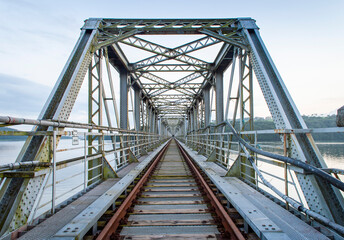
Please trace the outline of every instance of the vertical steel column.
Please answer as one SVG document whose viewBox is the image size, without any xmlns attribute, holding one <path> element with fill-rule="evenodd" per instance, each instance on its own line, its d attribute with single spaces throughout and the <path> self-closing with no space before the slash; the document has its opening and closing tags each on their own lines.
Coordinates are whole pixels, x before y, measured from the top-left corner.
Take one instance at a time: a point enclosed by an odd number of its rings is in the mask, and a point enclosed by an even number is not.
<svg viewBox="0 0 344 240">
<path fill-rule="evenodd" d="M 123 68 L 119 68 L 120 80 L 120 128 L 125 129 L 127 129 L 128 123 L 128 74 L 127 70 Z"/>
<path fill-rule="evenodd" d="M 155 112 L 154 108 L 152 108 L 151 121 L 151 132 L 154 133 L 155 133 Z"/>
<path fill-rule="evenodd" d="M 233 98 L 231 97 L 233 84 L 235 69 L 237 54 L 237 50 L 235 47 L 235 50 L 233 52 L 233 61 L 232 63 L 230 76 L 228 89 L 227 98 L 226 108 L 225 113 L 225 117 L 224 115 L 225 120 L 228 120 L 229 109 L 230 103 Z M 233 121 L 234 123 L 234 120 Z"/>
<path fill-rule="evenodd" d="M 289 93 L 260 36 L 258 28 L 255 24 L 254 20 L 250 19 L 241 19 L 240 23 L 243 35 L 250 46 L 250 50 L 252 66 L 256 74 L 257 79 L 267 103 L 277 129 L 286 129 L 290 128 L 295 129 L 308 129 Z M 320 214 L 329 218 L 342 225 L 344 224 L 344 200 L 339 190 L 330 185 L 328 182 L 311 174 L 304 174 L 295 172 L 308 205 L 310 209 Z M 306 134 L 294 134 L 291 136 L 290 149 L 290 157 L 306 162 L 316 167 L 325 168 L 327 167 L 310 133 Z M 281 140 L 284 141 L 283 137 Z"/>
<path fill-rule="evenodd" d="M 210 123 L 211 116 L 210 103 L 210 86 L 206 86 L 203 90 L 203 97 L 205 108 L 205 114 L 204 112 L 205 116 L 205 127 L 207 127 Z"/>
<path fill-rule="evenodd" d="M 145 121 L 146 127 L 145 131 L 148 132 L 149 132 L 149 117 L 150 113 L 149 109 L 150 111 L 149 105 L 148 98 L 145 103 Z"/>
<path fill-rule="evenodd" d="M 155 113 L 155 119 L 154 123 L 155 121 L 154 126 L 154 133 L 157 134 L 158 134 L 158 115 L 156 111 Z"/>
<path fill-rule="evenodd" d="M 94 56 L 94 64 L 91 63 L 89 69 L 89 99 L 88 97 L 89 105 L 88 113 L 89 117 L 89 123 L 96 125 L 102 125 L 103 102 L 102 72 L 102 59 L 103 57 L 102 50 L 99 50 Z M 88 180 L 87 185 L 94 183 L 97 179 L 96 177 L 102 173 L 102 168 L 101 166 L 102 162 L 102 158 L 99 158 L 88 161 L 87 163 L 89 171 L 88 172 Z M 102 151 L 102 140 L 101 136 L 96 136 L 88 135 L 88 154 L 90 155 Z M 98 148 L 94 146 L 94 142 L 98 139 Z M 92 133 L 92 130 L 88 131 Z"/>
<path fill-rule="evenodd" d="M 163 121 L 161 124 L 161 131 L 162 135 L 166 136 L 166 131 L 165 133 L 166 129 L 165 124 Z"/>
<path fill-rule="evenodd" d="M 224 120 L 224 115 L 223 96 L 223 71 L 217 71 L 215 74 L 215 79 L 216 97 L 216 123 L 218 124 L 223 122 Z"/>
<path fill-rule="evenodd" d="M 68 120 L 72 110 L 88 68 L 89 63 L 91 59 L 94 40 L 98 32 L 98 27 L 101 20 L 95 19 L 86 21 L 79 38 L 63 70 L 39 116 L 39 119 Z M 17 178 L 7 178 L 4 183 L 7 188 L 0 192 L 0 235 L 13 230 L 27 223 L 31 213 L 35 211 L 41 194 L 46 182 L 48 174 L 44 174 L 31 179 Z M 50 144 L 48 144 L 47 137 L 41 136 L 28 137 L 16 161 L 18 162 L 31 161 L 51 162 L 52 158 L 50 153 Z M 47 131 L 48 127 L 42 126 L 38 126 L 35 131 Z"/>
<path fill-rule="evenodd" d="M 240 49 L 238 54 L 239 62 L 239 82 L 240 96 L 239 100 L 240 110 L 240 131 L 253 131 L 253 101 L 252 68 L 249 60 L 248 63 L 250 65 L 247 65 L 247 52 Z M 256 174 L 254 170 L 251 166 L 250 161 L 245 157 L 241 156 L 241 171 L 242 177 L 248 181 L 252 182 L 253 184 L 257 184 L 255 180 L 256 178 Z M 243 135 L 243 137 L 252 144 L 254 143 L 254 135 Z"/>
<path fill-rule="evenodd" d="M 224 120 L 224 113 L 223 94 L 223 71 L 217 71 L 215 74 L 215 81 L 216 101 L 216 124 L 221 124 Z M 214 150 L 216 151 L 216 160 L 223 162 L 223 151 L 218 150 Z M 221 147 L 223 147 L 223 142 L 221 141 L 221 137 L 220 135 L 216 137 L 218 141 L 216 142 L 216 146 Z M 217 130 L 218 133 L 222 133 L 223 126 L 219 126 Z"/>
<path fill-rule="evenodd" d="M 151 132 L 152 124 L 151 126 L 152 122 L 151 120 L 152 116 L 152 109 L 150 105 L 148 105 L 147 109 L 148 107 L 147 122 L 147 132 Z"/>
<path fill-rule="evenodd" d="M 195 130 L 194 125 L 194 116 L 193 111 L 194 113 L 193 107 L 190 111 L 190 131 L 191 131 Z"/>
<path fill-rule="evenodd" d="M 240 112 L 240 130 L 242 131 L 244 128 L 244 116 L 245 110 L 244 112 L 243 97 L 244 99 L 243 92 L 244 94 L 243 87 L 243 82 L 245 66 L 244 68 L 243 64 L 244 66 L 242 50 L 240 48 L 239 53 L 239 86 L 240 96 L 239 100 Z"/>
<path fill-rule="evenodd" d="M 162 135 L 161 128 L 161 118 L 158 118 L 158 120 L 157 133 L 160 135 Z"/>
<path fill-rule="evenodd" d="M 184 134 L 183 134 L 185 139 L 186 136 L 187 134 L 187 125 L 188 125 L 187 121 L 187 117 L 185 114 L 184 119 Z"/>
<path fill-rule="evenodd" d="M 119 68 L 120 82 L 120 128 L 123 129 L 127 129 L 128 127 L 128 73 L 126 69 L 121 67 Z M 120 153 L 120 160 L 124 162 L 129 159 L 127 155 L 127 159 L 125 156 L 125 152 L 128 152 L 123 150 Z M 124 142 L 124 144 L 121 144 L 122 149 L 123 148 L 127 147 L 128 143 L 127 142 L 127 137 L 123 137 L 121 142 Z"/>
<path fill-rule="evenodd" d="M 141 91 L 138 87 L 134 87 L 134 115 L 135 129 L 136 131 L 140 131 L 141 130 L 140 121 L 140 106 L 141 98 L 140 93 L 141 95 Z"/>
<path fill-rule="evenodd" d="M 193 113 L 194 126 L 194 130 L 198 130 L 198 100 L 196 100 Z"/>
</svg>

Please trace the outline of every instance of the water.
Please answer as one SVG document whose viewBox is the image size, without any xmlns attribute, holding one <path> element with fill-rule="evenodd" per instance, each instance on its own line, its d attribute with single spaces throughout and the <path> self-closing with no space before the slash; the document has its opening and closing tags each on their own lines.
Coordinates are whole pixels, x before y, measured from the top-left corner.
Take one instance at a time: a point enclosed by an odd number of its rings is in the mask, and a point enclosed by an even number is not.
<svg viewBox="0 0 344 240">
<path fill-rule="evenodd" d="M 330 168 L 335 168 L 344 169 L 344 143 L 317 143 L 317 145 L 325 160 L 325 161 Z"/>
<path fill-rule="evenodd" d="M 84 189 L 84 162 L 62 169 L 56 171 L 56 196 L 58 196 L 56 203 L 57 204 L 61 203 Z M 18 155 L 25 142 L 25 141 L 0 141 L 0 165 L 14 163 Z M 79 139 L 79 145 L 72 145 L 72 139 L 65 139 L 60 140 L 57 150 L 69 148 L 80 148 L 72 150 L 57 152 L 56 155 L 57 162 L 72 158 L 79 157 L 84 155 L 84 141 Z M 47 211 L 51 208 L 52 188 L 52 176 L 50 175 L 40 203 L 40 207 L 35 216 L 38 216 Z M 107 155 L 107 159 L 115 170 L 115 158 L 114 154 Z M 105 140 L 105 149 L 109 151 L 112 146 L 109 141 Z"/>
<path fill-rule="evenodd" d="M 344 169 L 344 142 L 318 142 L 316 143 L 325 161 L 325 162 L 329 168 L 335 168 Z M 269 142 L 262 142 L 258 144 L 260 145 L 263 150 L 272 152 L 283 155 L 283 146 L 281 143 Z M 272 146 L 274 147 L 268 147 L 268 145 Z M 275 147 L 280 147 L 278 148 Z"/>
<path fill-rule="evenodd" d="M 56 191 L 58 196 L 64 195 L 57 200 L 57 205 L 83 189 L 84 177 L 83 170 L 84 166 L 82 162 L 73 166 L 64 169 L 58 170 L 56 175 L 58 183 Z M 319 142 L 317 145 L 325 161 L 330 168 L 335 168 L 344 169 L 344 143 L 332 142 Z M 24 141 L 0 141 L 0 165 L 6 164 L 14 162 L 24 143 Z M 78 146 L 72 146 L 72 139 L 61 139 L 58 149 L 61 149 L 73 147 L 80 147 L 80 149 L 60 152 L 57 153 L 57 161 L 61 161 L 70 158 L 82 156 L 84 152 L 82 139 Z M 38 211 L 36 215 L 37 216 L 44 212 L 49 210 L 51 205 L 50 201 L 52 188 L 50 187 L 52 181 L 51 176 L 48 180 L 48 186 L 45 190 L 40 204 L 42 207 Z M 260 145 L 263 150 L 275 152 L 280 154 L 284 154 L 282 148 L 276 150 L 276 147 L 281 147 L 281 143 L 262 142 Z M 269 172 L 273 171 L 278 176 L 283 176 L 283 169 L 270 165 L 262 166 L 265 164 L 260 164 L 260 169 L 265 169 Z M 266 176 L 270 182 L 283 188 L 283 182 L 273 178 Z M 107 157 L 113 167 L 114 164 L 114 155 L 112 153 Z M 296 191 L 292 191 L 289 195 L 297 199 Z M 112 145 L 106 145 L 106 149 L 110 149 Z M 273 148 L 266 146 L 268 145 L 273 145 Z"/>
</svg>

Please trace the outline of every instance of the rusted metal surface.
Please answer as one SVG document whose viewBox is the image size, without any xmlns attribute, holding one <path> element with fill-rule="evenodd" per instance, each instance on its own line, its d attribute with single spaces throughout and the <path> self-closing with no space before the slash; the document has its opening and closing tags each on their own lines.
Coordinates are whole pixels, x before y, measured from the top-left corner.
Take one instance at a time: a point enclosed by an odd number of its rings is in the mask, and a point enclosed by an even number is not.
<svg viewBox="0 0 344 240">
<path fill-rule="evenodd" d="M 230 239 L 238 239 L 242 240 L 246 239 L 244 237 L 232 219 L 231 219 L 222 205 L 206 182 L 197 168 L 185 151 L 179 144 L 180 148 L 180 150 L 184 158 L 187 162 L 197 179 L 201 185 L 204 191 L 207 195 L 209 199 L 211 204 L 214 208 L 216 213 L 221 219 L 221 221 L 224 227 L 226 232 L 230 235 Z"/>
<path fill-rule="evenodd" d="M 244 239 L 238 228 L 231 219 L 204 179 L 195 181 L 196 178 L 202 177 L 195 166 L 186 162 L 190 159 L 183 159 L 182 149 L 178 151 L 177 144 L 173 140 L 165 154 L 161 153 L 159 156 L 165 155 L 161 160 L 157 158 L 150 168 L 140 180 L 112 217 L 98 236 L 97 239 L 164 239 L 168 238 L 179 239 Z M 150 178 L 143 189 L 142 187 L 148 177 Z M 212 206 L 210 209 L 208 204 L 211 197 Z M 208 198 L 204 198 L 206 192 Z M 142 190 L 141 194 L 139 195 L 140 188 Z M 221 214 L 226 215 L 221 218 Z M 200 184 L 203 190 L 201 192 Z"/>
<path fill-rule="evenodd" d="M 114 215 L 109 221 L 100 234 L 98 235 L 97 240 L 106 239 L 110 239 L 110 236 L 116 231 L 121 219 L 126 215 L 127 211 L 130 207 L 135 199 L 141 188 L 146 181 L 160 159 L 161 159 L 169 145 L 168 143 L 159 154 L 151 165 L 146 172 L 139 181 L 121 205 Z"/>
</svg>

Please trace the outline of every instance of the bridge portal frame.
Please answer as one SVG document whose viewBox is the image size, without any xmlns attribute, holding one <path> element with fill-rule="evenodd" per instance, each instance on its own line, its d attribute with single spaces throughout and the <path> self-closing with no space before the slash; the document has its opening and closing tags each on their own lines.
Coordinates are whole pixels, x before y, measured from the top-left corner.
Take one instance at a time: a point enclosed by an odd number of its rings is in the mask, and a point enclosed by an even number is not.
<svg viewBox="0 0 344 240">
<path fill-rule="evenodd" d="M 241 122 L 245 119 L 246 112 L 250 119 L 249 126 L 241 125 L 241 129 L 252 129 L 253 108 L 252 93 L 252 68 L 254 71 L 277 129 L 303 129 L 307 127 L 282 80 L 260 36 L 254 20 L 249 18 L 209 19 L 90 19 L 85 21 L 80 37 L 38 119 L 49 119 L 67 122 L 92 59 L 95 54 L 101 59 L 104 53 L 110 64 L 120 70 L 120 98 L 121 96 L 119 123 L 122 129 L 128 129 L 128 92 L 133 86 L 136 100 L 141 93 L 141 107 L 135 100 L 135 122 L 137 130 L 142 128 L 148 132 L 157 132 L 157 122 L 160 118 L 162 131 L 166 133 L 178 128 L 169 125 L 164 119 L 166 114 L 184 114 L 181 123 L 189 125 L 189 130 L 197 130 L 199 124 L 197 112 L 201 110 L 206 124 L 211 122 L 212 108 L 209 98 L 209 89 L 213 89 L 216 101 L 215 114 L 217 123 L 221 122 L 228 113 L 227 107 L 224 113 L 223 94 L 223 73 L 238 57 L 240 69 L 248 67 L 249 73 L 249 84 L 244 83 L 245 77 L 241 76 L 240 88 L 237 97 L 239 102 Z M 15 229 L 26 223 L 36 203 L 47 176 L 43 175 L 32 179 L 14 178 L 5 180 L 6 189 L 0 193 L 0 220 L 1 234 Z M 344 205 L 343 198 L 338 190 L 322 180 L 312 175 L 298 173 L 297 177 L 310 209 L 340 224 L 344 224 Z M 327 167 L 310 134 L 293 134 L 288 144 L 289 156 L 322 168 Z M 151 91 L 144 88 L 140 80 L 144 76 L 160 85 L 158 91 L 165 89 L 172 89 L 190 98 L 189 107 L 181 110 L 176 108 L 159 109 L 155 103 L 157 95 L 150 95 Z M 32 161 L 51 162 L 52 157 L 49 153 L 49 144 L 46 137 L 39 136 L 29 137 L 17 159 L 17 162 Z M 175 48 L 168 48 L 135 36 L 139 34 L 143 35 L 196 34 L 204 36 L 199 39 Z M 205 79 L 197 91 L 190 85 L 183 85 L 188 79 L 180 79 L 172 84 L 164 79 L 154 76 L 153 72 L 191 72 Z M 192 52 L 221 42 L 224 44 L 214 62 L 209 63 L 188 55 Z M 149 51 L 155 55 L 134 63 L 129 62 L 120 47 L 119 43 Z M 98 96 L 98 112 L 102 112 L 102 81 L 99 76 Z M 177 59 L 182 64 L 167 64 L 163 62 L 170 59 Z M 204 108 L 197 109 L 197 103 L 203 95 Z M 36 131 L 47 131 L 48 127 L 36 127 Z M 247 66 L 242 56 L 249 57 L 250 61 Z M 249 97 L 244 99 L 244 90 L 247 90 Z M 249 99 L 249 108 L 244 107 L 247 99 Z M 97 124 L 102 124 L 100 117 Z M 98 66 L 99 75 L 102 68 Z M 141 123 L 137 127 L 140 117 Z"/>
</svg>

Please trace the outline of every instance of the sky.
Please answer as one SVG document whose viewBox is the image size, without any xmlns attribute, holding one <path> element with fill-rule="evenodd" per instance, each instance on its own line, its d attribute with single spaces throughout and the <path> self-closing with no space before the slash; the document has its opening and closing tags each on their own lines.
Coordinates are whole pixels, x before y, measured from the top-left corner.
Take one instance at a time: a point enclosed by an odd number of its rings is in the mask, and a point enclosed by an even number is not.
<svg viewBox="0 0 344 240">
<path fill-rule="evenodd" d="M 44 0 L 0 0 L 0 115 L 5 115 L 32 118 L 37 118 L 45 102 L 78 38 L 84 20 L 91 17 L 118 18 L 223 18 L 250 17 L 256 20 L 263 40 L 289 91 L 300 112 L 305 115 L 334 113 L 340 107 L 344 105 L 344 82 L 342 71 L 344 64 L 344 29 L 341 25 L 344 21 L 344 1 L 340 0 L 320 1 L 316 0 L 278 1 L 274 0 L 218 1 L 191 0 L 163 1 L 148 0 L 144 1 L 135 0 L 127 1 L 106 0 L 100 1 Z M 269 114 L 263 100 L 258 97 L 255 103 L 257 107 L 256 116 L 268 116 Z M 88 103 L 84 101 L 79 105 L 84 107 Z"/>
</svg>

